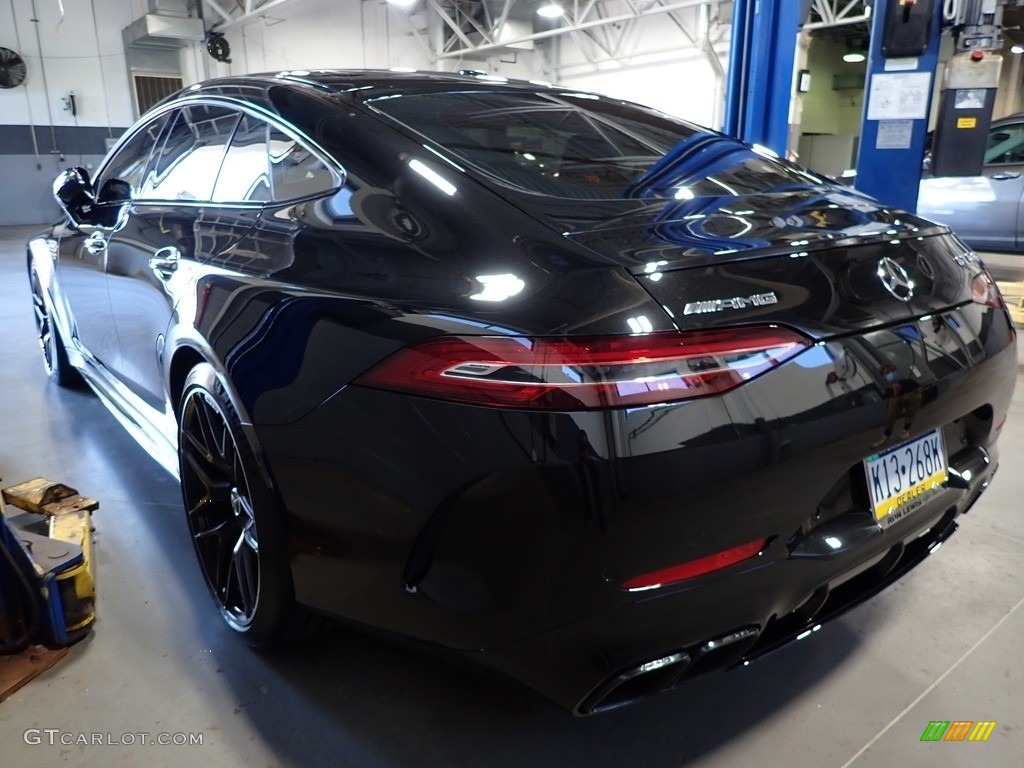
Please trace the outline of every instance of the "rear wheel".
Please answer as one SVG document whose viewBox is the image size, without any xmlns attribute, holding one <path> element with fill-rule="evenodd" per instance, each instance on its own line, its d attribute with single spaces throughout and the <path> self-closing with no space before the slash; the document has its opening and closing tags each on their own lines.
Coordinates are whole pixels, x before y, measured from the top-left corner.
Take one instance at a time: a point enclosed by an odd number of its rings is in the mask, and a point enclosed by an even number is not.
<svg viewBox="0 0 1024 768">
<path fill-rule="evenodd" d="M 34 262 L 30 268 L 30 280 L 34 318 L 37 331 L 37 338 L 47 376 L 61 387 L 76 387 L 81 385 L 82 381 L 80 374 L 70 364 L 63 340 L 55 323 Z"/>
<path fill-rule="evenodd" d="M 179 457 L 182 492 L 190 532 L 204 577 L 226 623 L 255 647 L 270 647 L 295 634 L 297 625 L 301 623 L 301 615 L 294 603 L 290 571 L 286 557 L 283 526 L 272 492 L 263 478 L 238 416 L 211 366 L 205 363 L 194 368 L 186 379 L 180 408 L 179 431 Z"/>
</svg>

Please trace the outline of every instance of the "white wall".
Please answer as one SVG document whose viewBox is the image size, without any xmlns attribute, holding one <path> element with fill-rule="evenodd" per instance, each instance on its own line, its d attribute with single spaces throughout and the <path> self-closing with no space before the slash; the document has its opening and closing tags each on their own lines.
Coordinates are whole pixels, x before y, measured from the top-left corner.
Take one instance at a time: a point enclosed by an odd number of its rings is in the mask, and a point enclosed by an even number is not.
<svg viewBox="0 0 1024 768">
<path fill-rule="evenodd" d="M 0 45 L 17 51 L 26 61 L 28 73 L 25 86 L 0 91 L 0 125 L 24 125 L 32 122 L 43 125 L 128 126 L 133 118 L 121 30 L 144 12 L 145 0 L 65 0 L 63 20 L 57 2 L 46 0 L 24 0 L 12 0 L 8 1 L 0 4 Z M 63 107 L 62 98 L 70 91 L 74 92 L 78 106 L 77 120 Z M 92 15 L 95 6 L 98 18 Z"/>
<path fill-rule="evenodd" d="M 666 13 L 608 30 L 613 36 L 625 28 L 620 61 L 593 64 L 580 46 L 594 47 L 580 35 L 537 42 L 533 50 L 506 52 L 485 58 L 432 60 L 426 41 L 432 33 L 421 7 L 410 12 L 378 0 L 296 0 L 276 14 L 271 9 L 267 18 L 227 30 L 226 35 L 231 48 L 231 64 L 215 63 L 198 45 L 183 54 L 186 83 L 217 76 L 286 69 L 410 67 L 423 70 L 452 71 L 466 67 L 508 77 L 545 80 L 635 101 L 708 125 L 720 120 L 722 92 L 716 89 L 715 71 L 703 53 L 683 35 Z M 698 19 L 696 10 L 686 11 L 680 19 L 696 32 Z M 606 3 L 610 14 L 625 10 L 617 0 Z M 207 24 L 212 25 L 217 17 L 207 9 Z M 727 43 L 717 45 L 724 62 Z"/>
<path fill-rule="evenodd" d="M 427 42 L 430 33 L 426 14 L 416 7 L 410 12 L 378 0 L 298 0 L 284 7 L 277 16 L 272 9 L 267 17 L 226 31 L 226 37 L 231 47 L 231 64 L 216 63 L 198 46 L 184 55 L 185 82 L 218 76 L 280 70 L 338 68 L 345 69 L 401 67 L 432 71 L 453 71 L 463 67 L 511 77 L 536 78 L 543 72 L 542 61 L 531 52 L 519 53 L 514 63 L 503 62 L 501 55 L 473 61 L 450 59 L 433 62 Z M 217 17 L 207 10 L 207 25 L 212 25 Z"/>
<path fill-rule="evenodd" d="M 0 45 L 17 51 L 27 63 L 27 79 L 22 86 L 0 91 L 0 224 L 33 224 L 55 219 L 59 212 L 50 192 L 53 179 L 63 169 L 74 164 L 93 169 L 105 153 L 105 140 L 116 136 L 134 120 L 120 29 L 145 12 L 145 0 L 65 0 L 63 18 L 56 0 L 8 0 L 0 5 Z M 65 108 L 64 99 L 71 92 L 75 93 L 77 116 Z M 34 149 L 30 138 L 34 135 L 38 150 Z"/>
<path fill-rule="evenodd" d="M 724 87 L 707 55 L 698 44 L 706 24 L 696 8 L 680 10 L 673 15 L 662 13 L 621 24 L 597 28 L 592 31 L 602 45 L 598 45 L 579 34 L 559 39 L 553 67 L 556 82 L 644 104 L 707 126 L 720 128 Z M 727 29 L 713 23 L 711 31 L 718 57 L 723 71 L 727 65 Z M 608 16 L 625 13 L 628 7 L 619 0 L 609 0 L 604 5 Z M 616 60 L 607 62 L 609 46 L 616 55 Z"/>
<path fill-rule="evenodd" d="M 453 71 L 465 67 L 514 78 L 546 80 L 642 103 L 717 128 L 722 95 L 716 88 L 715 71 L 699 48 L 688 40 L 666 13 L 593 33 L 608 41 L 622 33 L 616 61 L 594 63 L 595 45 L 577 34 L 534 44 L 534 50 L 505 51 L 485 58 L 432 60 L 426 41 L 438 33 L 439 20 L 423 12 L 423 1 L 410 12 L 377 0 L 297 0 L 226 33 L 233 52 L 231 64 L 215 63 L 200 43 L 189 45 L 180 52 L 185 85 L 210 77 L 285 69 L 408 67 L 423 70 Z M 148 0 L 63 0 L 63 19 L 56 0 L 0 0 L 0 45 L 16 50 L 25 58 L 29 72 L 25 86 L 0 92 L 0 178 L 17 183 L 0 185 L 0 224 L 42 222 L 57 214 L 48 188 L 57 172 L 70 165 L 95 166 L 103 155 L 103 140 L 134 122 L 134 114 L 121 30 L 148 12 Z M 29 147 L 4 153 L 4 137 L 30 135 L 27 125 L 35 125 L 39 155 Z M 694 33 L 699 21 L 696 11 L 687 10 L 678 17 Z M 64 109 L 63 99 L 70 91 L 76 95 L 78 115 Z M 624 10 L 624 0 L 604 0 L 607 14 Z M 218 15 L 206 6 L 207 27 L 214 26 Z M 726 42 L 716 44 L 724 60 Z"/>
<path fill-rule="evenodd" d="M 678 55 L 673 60 L 638 64 L 629 67 L 604 70 L 586 74 L 558 77 L 560 84 L 624 99 L 655 108 L 667 113 L 707 126 L 720 128 L 721 112 L 720 93 L 716 99 L 716 84 L 714 68 L 699 53 L 689 56 Z"/>
</svg>

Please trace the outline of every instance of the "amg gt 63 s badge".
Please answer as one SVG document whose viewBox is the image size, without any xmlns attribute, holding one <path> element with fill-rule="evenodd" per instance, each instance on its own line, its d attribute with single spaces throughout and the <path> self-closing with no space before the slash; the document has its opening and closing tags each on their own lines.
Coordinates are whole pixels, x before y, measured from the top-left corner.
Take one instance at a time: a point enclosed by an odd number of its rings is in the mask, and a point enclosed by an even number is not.
<svg viewBox="0 0 1024 768">
<path fill-rule="evenodd" d="M 745 297 L 733 297 L 707 300 L 687 303 L 684 308 L 684 315 L 713 313 L 728 310 L 740 310 L 752 307 L 762 307 L 778 303 L 778 299 L 774 291 Z"/>
</svg>

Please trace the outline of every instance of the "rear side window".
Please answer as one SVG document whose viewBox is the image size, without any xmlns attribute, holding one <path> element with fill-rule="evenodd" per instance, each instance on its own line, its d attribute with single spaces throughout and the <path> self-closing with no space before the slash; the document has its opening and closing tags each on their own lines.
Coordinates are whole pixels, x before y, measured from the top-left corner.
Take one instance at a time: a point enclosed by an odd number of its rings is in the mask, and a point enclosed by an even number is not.
<svg viewBox="0 0 1024 768">
<path fill-rule="evenodd" d="M 101 189 L 108 180 L 116 179 L 127 183 L 131 188 L 133 196 L 138 194 L 146 165 L 161 133 L 168 120 L 166 113 L 151 121 L 124 144 L 112 158 L 97 181 L 97 189 Z"/>
<path fill-rule="evenodd" d="M 341 184 L 341 180 L 330 167 L 315 154 L 281 131 L 271 126 L 269 130 L 269 154 L 272 182 L 273 199 L 277 202 L 322 194 L 338 188 Z"/>
<path fill-rule="evenodd" d="M 396 95 L 367 100 L 370 106 L 428 138 L 508 188 L 560 198 L 604 200 L 635 198 L 664 198 L 687 199 L 751 194 L 824 181 L 735 141 L 647 109 L 591 95 L 569 92 L 484 91 L 476 90 Z"/>
<path fill-rule="evenodd" d="M 224 158 L 213 195 L 214 202 L 263 202 L 271 199 L 268 139 L 268 127 L 266 123 L 248 114 L 243 114 Z"/>
<path fill-rule="evenodd" d="M 213 189 L 225 150 L 240 116 L 238 112 L 217 106 L 195 105 L 180 110 L 166 135 L 159 152 L 154 154 L 151 168 L 140 190 L 140 197 L 153 200 L 208 201 L 212 199 Z"/>
</svg>

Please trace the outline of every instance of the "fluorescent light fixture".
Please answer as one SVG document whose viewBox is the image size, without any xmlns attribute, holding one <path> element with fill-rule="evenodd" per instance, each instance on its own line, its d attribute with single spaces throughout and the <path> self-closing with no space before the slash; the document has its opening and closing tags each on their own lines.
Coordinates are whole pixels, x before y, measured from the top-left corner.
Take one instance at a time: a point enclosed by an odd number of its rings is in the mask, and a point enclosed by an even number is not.
<svg viewBox="0 0 1024 768">
<path fill-rule="evenodd" d="M 440 190 L 449 196 L 454 196 L 457 191 L 457 187 L 421 161 L 417 159 L 412 159 L 409 163 L 410 168 L 428 181 Z"/>
<path fill-rule="evenodd" d="M 470 295 L 470 299 L 481 301 L 498 302 L 503 301 L 521 292 L 525 286 L 525 282 L 513 274 L 500 274 L 496 275 L 480 275 L 475 278 L 483 287 L 483 291 Z"/>
<path fill-rule="evenodd" d="M 537 8 L 537 14 L 545 18 L 553 19 L 558 18 L 563 16 L 565 12 L 563 7 L 557 3 L 553 2 L 550 2 Z"/>
<path fill-rule="evenodd" d="M 650 320 L 644 315 L 627 318 L 626 322 L 632 333 L 636 334 L 645 333 L 649 333 L 653 331 L 653 326 Z"/>
<path fill-rule="evenodd" d="M 755 153 L 768 158 L 775 159 L 779 159 L 779 155 L 773 150 L 768 147 L 755 143 L 751 145 L 751 150 Z M 739 194 L 734 190 L 728 190 L 737 195 Z"/>
<path fill-rule="evenodd" d="M 848 63 L 860 63 L 865 61 L 866 57 L 863 52 L 855 51 L 850 51 L 843 55 L 843 60 Z"/>
</svg>

